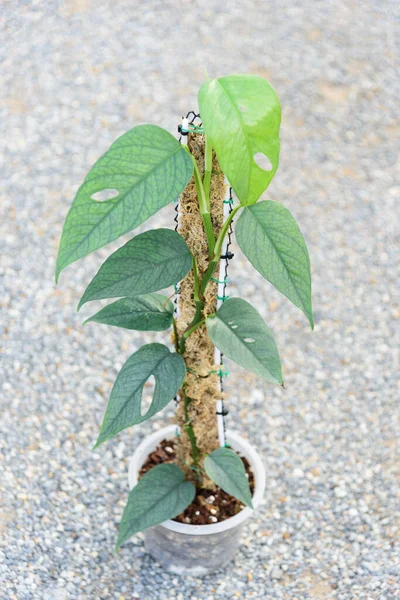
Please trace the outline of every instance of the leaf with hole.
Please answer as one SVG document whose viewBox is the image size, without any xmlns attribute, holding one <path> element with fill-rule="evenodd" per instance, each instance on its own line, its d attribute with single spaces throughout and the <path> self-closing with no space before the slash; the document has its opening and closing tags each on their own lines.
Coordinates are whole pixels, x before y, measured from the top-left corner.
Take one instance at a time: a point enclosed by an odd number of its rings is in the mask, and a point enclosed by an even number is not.
<svg viewBox="0 0 400 600">
<path fill-rule="evenodd" d="M 92 167 L 78 191 L 65 222 L 59 249 L 56 270 L 56 279 L 66 266 L 134 229 L 165 205 L 176 200 L 191 178 L 193 167 L 192 160 L 181 144 L 168 132 L 158 126 L 150 125 L 141 125 L 130 130 L 115 141 L 108 150 Z"/>
<path fill-rule="evenodd" d="M 204 467 L 207 474 L 219 487 L 227 493 L 236 498 L 253 509 L 251 493 L 244 465 L 241 459 L 233 450 L 226 448 L 218 448 L 209 454 L 204 461 Z"/>
<path fill-rule="evenodd" d="M 149 419 L 166 406 L 176 395 L 183 383 L 186 372 L 185 362 L 179 354 L 170 352 L 166 346 L 158 343 L 154 343 L 143 346 L 126 361 L 118 375 L 111 394 L 98 438 L 95 447 L 110 439 L 124 429 Z M 154 394 L 149 408 L 146 413 L 142 415 L 142 396 L 146 381 L 153 375 L 155 382 Z"/>
<path fill-rule="evenodd" d="M 173 303 L 164 295 L 155 293 L 142 296 L 138 296 L 133 298 L 122 298 L 105 307 L 84 322 L 95 322 L 138 331 L 161 331 L 169 328 L 172 324 L 174 308 Z"/>
<path fill-rule="evenodd" d="M 193 502 L 196 492 L 195 486 L 190 482 L 185 480 L 184 472 L 175 464 L 160 464 L 148 471 L 131 491 L 120 523 L 116 550 L 134 534 L 173 518 L 177 516 Z"/>
<path fill-rule="evenodd" d="M 99 299 L 128 296 L 132 297 L 158 291 L 178 282 L 185 277 L 192 267 L 192 256 L 184 239 L 175 231 L 168 229 L 157 229 L 140 234 L 115 252 L 106 260 L 88 286 L 81 299 L 78 309 L 88 301 Z"/>
<path fill-rule="evenodd" d="M 279 137 L 279 130 L 281 118 L 281 109 L 277 95 L 269 83 L 263 78 L 252 75 L 234 75 L 207 81 L 199 90 L 199 106 L 205 132 L 211 142 L 223 170 L 242 205 L 249 205 L 255 203 L 268 186 L 278 168 L 280 146 Z"/>
<path fill-rule="evenodd" d="M 207 330 L 212 341 L 221 352 L 241 366 L 258 375 L 264 379 L 275 383 L 282 384 L 282 374 L 278 351 L 272 333 L 256 310 L 245 300 L 237 298 L 232 298 L 224 302 L 215 315 L 206 319 Z"/>
<path fill-rule="evenodd" d="M 295 220 L 289 211 L 279 203 L 272 201 L 263 201 L 245 208 L 238 219 L 235 231 L 239 246 L 254 267 L 285 296 L 301 309 L 308 319 L 312 329 L 314 326 L 312 310 L 310 261 L 305 241 Z"/>
</svg>

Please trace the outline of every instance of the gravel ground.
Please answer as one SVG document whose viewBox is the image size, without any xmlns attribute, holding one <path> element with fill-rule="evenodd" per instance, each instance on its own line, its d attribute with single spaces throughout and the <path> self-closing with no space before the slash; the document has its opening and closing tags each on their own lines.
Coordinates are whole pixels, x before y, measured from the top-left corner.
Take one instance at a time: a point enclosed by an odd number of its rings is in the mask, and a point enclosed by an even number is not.
<svg viewBox="0 0 400 600">
<path fill-rule="evenodd" d="M 395 204 L 400 194 L 398 152 L 400 79 L 398 70 L 400 8 L 393 0 L 291 1 L 192 2 L 112 0 L 3 0 L 0 8 L 2 68 L 0 74 L 0 156 L 2 160 L 1 242 L 1 426 L 0 599 L 209 600 L 283 598 L 387 599 L 400 598 L 398 408 L 399 293 L 395 257 L 398 227 Z M 144 552 L 142 536 L 137 536 L 114 557 L 111 552 L 127 491 L 127 461 L 135 446 L 147 433 L 163 425 L 173 409 L 92 452 L 109 390 L 122 363 L 140 344 L 161 338 L 81 322 L 93 310 L 87 307 L 77 316 L 75 304 L 109 248 L 68 268 L 56 289 L 53 276 L 56 251 L 63 221 L 77 188 L 89 166 L 121 132 L 141 122 L 159 123 L 174 132 L 181 113 L 196 107 L 196 94 L 206 69 L 210 76 L 239 72 L 257 73 L 269 78 L 281 96 L 283 115 L 281 166 L 267 196 L 284 202 L 299 220 L 309 246 L 313 268 L 316 329 L 311 333 L 304 318 L 248 267 L 238 251 L 232 265 L 230 294 L 251 298 L 275 332 L 282 358 L 287 390 L 270 386 L 230 365 L 228 426 L 247 434 L 264 455 L 267 477 L 266 501 L 245 532 L 244 543 L 231 569 L 203 579 L 181 578 L 166 573 Z M 153 226 L 172 226 L 173 211 L 168 207 L 151 220 Z"/>
</svg>

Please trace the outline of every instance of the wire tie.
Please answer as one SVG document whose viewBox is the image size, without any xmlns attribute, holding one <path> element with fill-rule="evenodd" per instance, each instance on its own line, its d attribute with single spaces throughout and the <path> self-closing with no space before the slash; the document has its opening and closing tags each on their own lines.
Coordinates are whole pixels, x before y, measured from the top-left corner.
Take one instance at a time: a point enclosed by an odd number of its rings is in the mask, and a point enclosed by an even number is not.
<svg viewBox="0 0 400 600">
<path fill-rule="evenodd" d="M 233 198 L 229 198 L 228 200 L 224 200 L 223 202 L 224 204 L 228 204 L 232 205 L 234 202 Z"/>
<path fill-rule="evenodd" d="M 229 299 L 229 295 L 223 296 L 222 297 L 218 295 L 217 294 L 217 299 L 223 302 L 224 302 Z"/>
<path fill-rule="evenodd" d="M 225 376 L 226 378 L 229 375 L 229 371 L 224 371 L 220 369 L 217 373 L 219 377 Z"/>
<path fill-rule="evenodd" d="M 228 252 L 224 255 L 220 255 L 222 256 L 219 258 L 229 260 L 233 258 L 234 257 L 234 253 L 230 252 Z"/>
<path fill-rule="evenodd" d="M 217 411 L 216 414 L 219 415 L 226 416 L 230 413 L 229 412 L 228 410 L 224 408 L 222 411 Z"/>
<path fill-rule="evenodd" d="M 178 128 L 177 129 L 179 134 L 183 135 L 181 136 L 186 136 L 188 135 L 188 131 L 187 130 L 183 130 L 182 125 L 178 125 Z"/>
<path fill-rule="evenodd" d="M 181 125 L 179 126 L 178 127 L 178 131 L 183 135 L 188 135 L 188 133 L 195 133 L 202 134 L 204 131 L 204 129 L 200 127 L 194 126 L 193 128 L 187 129 L 183 129 Z"/>
<path fill-rule="evenodd" d="M 227 277 L 222 280 L 222 281 L 216 278 L 212 277 L 211 280 L 212 281 L 213 281 L 219 284 L 226 284 L 228 283 L 228 279 Z"/>
<path fill-rule="evenodd" d="M 219 370 L 215 370 L 209 371 L 209 374 L 217 374 L 220 378 L 221 376 L 225 376 L 227 377 L 229 375 L 229 371 L 224 371 L 220 369 Z"/>
</svg>

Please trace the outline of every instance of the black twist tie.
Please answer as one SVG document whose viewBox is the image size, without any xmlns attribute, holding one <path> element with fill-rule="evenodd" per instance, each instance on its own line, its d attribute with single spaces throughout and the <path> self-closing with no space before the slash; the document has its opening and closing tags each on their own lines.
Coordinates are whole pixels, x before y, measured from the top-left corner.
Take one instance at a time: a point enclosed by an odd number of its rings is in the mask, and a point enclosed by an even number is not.
<svg viewBox="0 0 400 600">
<path fill-rule="evenodd" d="M 228 251 L 228 252 L 220 257 L 221 259 L 230 260 L 234 257 L 234 253 Z"/>
<path fill-rule="evenodd" d="M 180 125 L 182 124 L 178 125 L 178 131 L 180 135 L 184 136 L 188 136 L 189 131 L 182 131 L 182 125 Z"/>
<path fill-rule="evenodd" d="M 222 411 L 217 411 L 216 414 L 219 415 L 226 416 L 230 413 L 229 412 L 227 409 L 223 408 Z"/>
</svg>

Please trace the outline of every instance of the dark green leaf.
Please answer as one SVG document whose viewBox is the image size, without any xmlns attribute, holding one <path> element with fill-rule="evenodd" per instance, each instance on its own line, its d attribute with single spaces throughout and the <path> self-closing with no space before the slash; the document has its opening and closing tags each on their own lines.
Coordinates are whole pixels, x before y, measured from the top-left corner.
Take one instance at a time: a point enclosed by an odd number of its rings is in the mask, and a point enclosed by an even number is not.
<svg viewBox="0 0 400 600">
<path fill-rule="evenodd" d="M 279 139 L 279 131 L 281 116 L 280 103 L 274 90 L 265 79 L 252 75 L 233 75 L 206 82 L 199 90 L 199 106 L 205 132 L 211 142 L 222 168 L 242 205 L 249 205 L 255 203 L 268 186 L 278 168 L 280 144 Z"/>
<path fill-rule="evenodd" d="M 132 297 L 158 291 L 178 282 L 190 271 L 192 264 L 192 257 L 184 239 L 175 231 L 168 229 L 156 229 L 138 235 L 110 256 L 104 263 L 87 288 L 79 304 L 78 309 L 87 302 L 98 299 L 127 296 Z"/>
<path fill-rule="evenodd" d="M 108 440 L 124 429 L 139 423 L 148 419 L 161 410 L 175 397 L 185 378 L 186 369 L 183 357 L 176 353 L 171 353 L 165 345 L 153 343 L 144 346 L 131 356 L 123 366 L 119 373 L 111 393 L 99 436 L 95 447 Z M 141 410 L 142 396 L 144 385 L 150 376 L 154 376 L 155 386 L 153 398 L 149 408 L 144 415 Z"/>
<path fill-rule="evenodd" d="M 89 172 L 83 184 L 79 189 L 65 222 L 58 255 L 56 270 L 56 279 L 64 268 L 73 262 L 136 228 L 161 208 L 178 197 L 189 181 L 193 170 L 192 160 L 183 147 L 172 135 L 158 126 L 150 125 L 141 125 L 130 130 L 115 141 L 110 148 L 95 164 Z M 92 198 L 100 191 L 108 191 L 109 199 L 101 202 Z M 113 197 L 113 192 L 118 194 Z"/>
<path fill-rule="evenodd" d="M 238 220 L 235 231 L 238 243 L 243 252 L 255 268 L 282 293 L 301 309 L 308 319 L 312 329 L 314 325 L 312 312 L 310 260 L 305 242 L 296 222 L 289 211 L 279 203 L 271 201 L 264 201 L 244 209 Z"/>
<path fill-rule="evenodd" d="M 232 298 L 223 303 L 214 317 L 209 317 L 206 321 L 207 329 L 212 342 L 227 356 L 243 367 L 265 379 L 272 382 L 282 384 L 282 376 L 279 355 L 272 333 L 256 310 L 247 301 L 237 298 Z"/>
<path fill-rule="evenodd" d="M 189 506 L 195 497 L 196 490 L 194 485 L 184 479 L 184 474 L 178 466 L 173 464 L 160 464 L 146 473 L 131 491 L 120 524 L 116 549 L 133 535 L 150 527 L 161 523 L 177 516 Z"/>
<path fill-rule="evenodd" d="M 245 504 L 253 508 L 250 488 L 243 463 L 239 456 L 233 450 L 226 448 L 218 448 L 207 456 L 204 461 L 204 465 L 207 475 L 223 490 L 227 493 L 233 496 Z"/>
<path fill-rule="evenodd" d="M 172 323 L 174 308 L 173 304 L 165 295 L 153 293 L 143 296 L 139 296 L 132 298 L 123 298 L 105 307 L 84 322 L 96 322 L 139 331 L 161 331 L 170 327 Z"/>
</svg>

